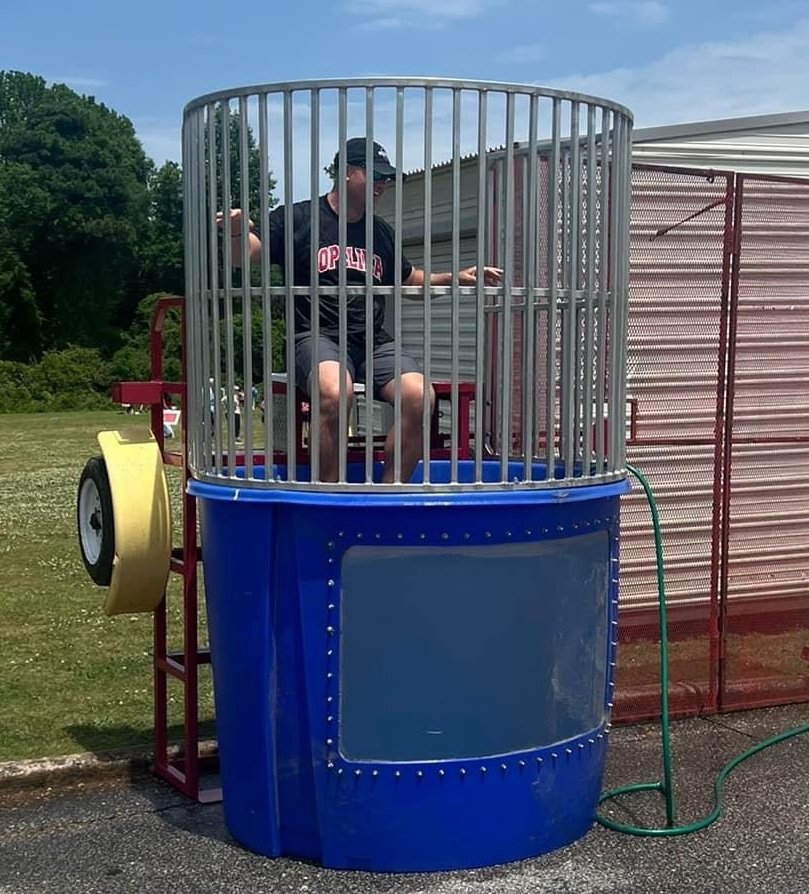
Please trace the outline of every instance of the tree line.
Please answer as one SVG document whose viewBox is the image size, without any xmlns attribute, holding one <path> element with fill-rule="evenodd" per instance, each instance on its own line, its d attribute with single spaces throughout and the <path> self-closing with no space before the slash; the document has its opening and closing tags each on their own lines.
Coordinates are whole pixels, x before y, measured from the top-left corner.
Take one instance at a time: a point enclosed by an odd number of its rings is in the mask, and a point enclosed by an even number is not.
<svg viewBox="0 0 809 894">
<path fill-rule="evenodd" d="M 0 71 L 0 412 L 101 405 L 111 381 L 148 376 L 148 319 L 158 294 L 183 294 L 182 167 L 172 160 L 157 166 L 146 154 L 129 119 L 91 97 L 79 94 L 62 84 L 49 84 L 41 77 L 24 72 Z M 216 130 L 222 143 L 226 132 L 232 158 L 239 157 L 239 113 L 221 108 Z M 251 210 L 260 204 L 258 150 L 249 132 Z M 166 334 L 169 342 L 167 378 L 175 378 L 179 337 L 175 324 Z M 240 195 L 236 165 L 232 195 Z M 269 201 L 274 205 L 271 179 Z"/>
</svg>

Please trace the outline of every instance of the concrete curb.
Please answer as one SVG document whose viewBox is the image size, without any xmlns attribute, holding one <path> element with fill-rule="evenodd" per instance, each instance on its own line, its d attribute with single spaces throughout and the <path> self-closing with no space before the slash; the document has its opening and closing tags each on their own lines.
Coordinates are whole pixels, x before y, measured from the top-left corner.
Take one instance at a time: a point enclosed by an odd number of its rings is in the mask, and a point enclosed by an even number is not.
<svg viewBox="0 0 809 894">
<path fill-rule="evenodd" d="M 151 773 L 153 757 L 151 749 L 144 747 L 133 747 L 100 752 L 88 752 L 60 757 L 31 760 L 0 762 L 0 797 L 33 789 L 46 788 L 51 791 L 73 787 L 116 782 L 128 782 Z M 217 743 L 212 740 L 199 743 L 200 758 L 209 758 L 217 754 Z M 169 748 L 170 760 L 183 756 L 182 746 L 173 746 Z"/>
</svg>

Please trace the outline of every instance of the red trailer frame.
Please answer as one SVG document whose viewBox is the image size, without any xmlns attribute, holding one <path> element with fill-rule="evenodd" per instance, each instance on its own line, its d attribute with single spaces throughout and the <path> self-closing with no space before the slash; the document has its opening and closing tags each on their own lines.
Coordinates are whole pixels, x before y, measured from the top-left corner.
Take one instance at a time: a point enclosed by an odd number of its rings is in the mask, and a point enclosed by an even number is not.
<svg viewBox="0 0 809 894">
<path fill-rule="evenodd" d="M 197 540 L 197 510 L 195 498 L 189 494 L 185 485 L 190 476 L 185 423 L 181 427 L 181 445 L 179 450 L 166 450 L 163 428 L 163 399 L 166 394 L 186 399 L 185 367 L 186 345 L 184 321 L 184 298 L 180 296 L 163 296 L 155 304 L 150 323 L 150 381 L 117 383 L 112 389 L 112 399 L 119 404 L 150 405 L 150 425 L 165 465 L 183 469 L 182 546 L 172 550 L 170 569 L 182 577 L 183 621 L 183 645 L 180 651 L 169 651 L 166 594 L 154 612 L 153 652 L 154 684 L 154 772 L 189 797 L 201 802 L 221 800 L 221 788 L 201 788 L 202 771 L 217 772 L 218 764 L 215 747 L 207 754 L 200 754 L 199 723 L 199 667 L 210 663 L 210 648 L 198 645 L 198 565 L 203 555 Z M 163 380 L 163 331 L 168 313 L 173 307 L 180 310 L 182 382 Z M 169 748 L 168 693 L 169 676 L 183 685 L 183 746 L 178 750 Z M 450 382 L 433 382 L 437 398 L 431 426 L 431 459 L 447 459 L 451 456 L 446 437 L 439 429 L 440 403 L 453 399 Z M 470 458 L 471 418 L 470 406 L 475 396 L 474 384 L 462 381 L 458 384 L 459 426 L 464 435 L 459 440 L 459 459 Z M 299 458 L 307 455 L 301 437 L 304 416 L 299 400 L 297 416 Z M 349 451 L 349 459 L 363 460 L 364 454 L 359 444 Z M 286 393 L 282 383 L 273 383 L 273 393 Z M 380 461 L 384 454 L 381 446 L 373 452 Z M 286 462 L 286 453 L 276 455 L 276 461 Z M 257 453 L 254 459 L 263 463 L 265 454 Z M 244 458 L 237 455 L 236 462 L 240 465 Z"/>
<path fill-rule="evenodd" d="M 170 570 L 182 577 L 183 619 L 183 646 L 181 651 L 168 651 L 167 604 L 165 595 L 154 612 L 153 637 L 154 699 L 154 772 L 189 797 L 201 802 L 221 801 L 221 789 L 217 787 L 203 789 L 200 784 L 202 768 L 217 770 L 216 752 L 201 756 L 199 745 L 199 666 L 211 663 L 209 648 L 200 648 L 198 641 L 198 564 L 201 554 L 196 535 L 197 521 L 196 499 L 183 486 L 182 502 L 182 547 L 172 550 Z M 184 400 L 186 393 L 185 381 L 171 382 L 163 380 L 163 328 L 169 311 L 175 307 L 180 309 L 182 338 L 181 359 L 184 379 L 186 345 L 183 318 L 184 299 L 178 295 L 159 298 L 154 308 L 150 328 L 150 380 L 146 382 L 129 382 L 116 384 L 112 390 L 113 400 L 119 403 L 151 405 L 151 428 L 160 450 L 165 465 L 182 468 L 184 485 L 189 476 L 187 446 L 183 424 L 180 451 L 166 450 L 163 431 L 163 397 L 165 393 Z M 170 676 L 183 685 L 183 743 L 178 752 L 168 747 L 168 681 Z"/>
</svg>

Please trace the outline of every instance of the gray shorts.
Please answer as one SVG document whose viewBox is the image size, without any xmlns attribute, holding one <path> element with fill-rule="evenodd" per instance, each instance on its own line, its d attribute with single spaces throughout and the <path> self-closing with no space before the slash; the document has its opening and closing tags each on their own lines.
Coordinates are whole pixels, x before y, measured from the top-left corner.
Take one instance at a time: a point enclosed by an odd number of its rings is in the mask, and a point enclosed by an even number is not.
<svg viewBox="0 0 809 894">
<path fill-rule="evenodd" d="M 380 390 L 395 378 L 395 342 L 389 342 L 376 347 L 373 354 L 373 382 L 375 399 L 381 400 Z M 297 336 L 295 343 L 295 355 L 297 383 L 304 391 L 308 391 L 308 385 L 313 363 L 313 337 L 309 334 Z M 347 351 L 347 370 L 353 382 L 366 383 L 366 357 L 365 348 L 353 346 L 349 343 Z M 340 357 L 338 345 L 328 337 L 320 336 L 318 343 L 318 362 L 329 361 L 339 362 Z M 417 361 L 405 353 L 401 353 L 401 373 L 423 372 Z"/>
</svg>

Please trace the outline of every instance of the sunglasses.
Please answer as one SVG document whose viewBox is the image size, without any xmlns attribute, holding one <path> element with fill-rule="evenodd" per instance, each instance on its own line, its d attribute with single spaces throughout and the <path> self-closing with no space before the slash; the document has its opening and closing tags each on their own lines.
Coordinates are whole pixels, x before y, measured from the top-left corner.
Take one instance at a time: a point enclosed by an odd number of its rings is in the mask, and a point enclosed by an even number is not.
<svg viewBox="0 0 809 894">
<path fill-rule="evenodd" d="M 395 182 L 395 176 L 383 174 L 373 169 L 373 181 L 377 183 L 381 183 L 383 182 L 391 184 Z M 363 170 L 367 170 L 364 164 L 356 164 L 355 166 Z"/>
</svg>

